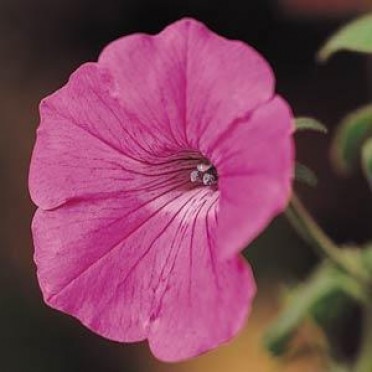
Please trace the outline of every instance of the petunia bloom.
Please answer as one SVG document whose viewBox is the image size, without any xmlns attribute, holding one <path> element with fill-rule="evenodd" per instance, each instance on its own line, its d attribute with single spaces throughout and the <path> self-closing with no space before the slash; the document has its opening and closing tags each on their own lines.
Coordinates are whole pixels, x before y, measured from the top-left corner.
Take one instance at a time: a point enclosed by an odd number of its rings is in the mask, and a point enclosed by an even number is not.
<svg viewBox="0 0 372 372">
<path fill-rule="evenodd" d="M 165 361 L 178 361 L 203 353 L 231 339 L 245 324 L 255 292 L 255 284 L 251 269 L 240 253 L 286 205 L 290 196 L 293 165 L 292 113 L 286 102 L 274 92 L 274 76 L 267 62 L 253 49 L 242 42 L 228 40 L 215 34 L 194 19 L 184 19 L 169 26 L 156 36 L 136 34 L 122 38 L 108 45 L 95 63 L 86 63 L 75 72 L 64 87 L 43 100 L 40 106 L 41 121 L 32 158 L 29 179 L 32 199 L 38 207 L 32 225 L 38 278 L 45 302 L 54 308 L 74 316 L 90 329 L 106 338 L 121 342 L 133 342 L 147 339 L 154 356 Z"/>
</svg>

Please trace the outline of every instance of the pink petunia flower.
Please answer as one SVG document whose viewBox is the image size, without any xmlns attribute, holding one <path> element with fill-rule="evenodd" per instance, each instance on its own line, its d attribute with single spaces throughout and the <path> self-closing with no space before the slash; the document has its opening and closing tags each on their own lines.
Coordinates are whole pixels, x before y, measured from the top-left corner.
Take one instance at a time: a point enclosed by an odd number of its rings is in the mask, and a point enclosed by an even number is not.
<svg viewBox="0 0 372 372">
<path fill-rule="evenodd" d="M 79 68 L 64 87 L 42 101 L 40 108 L 41 120 L 30 168 L 30 190 L 34 203 L 38 206 L 32 226 L 39 283 L 46 301 L 51 307 L 72 315 L 93 331 L 111 340 L 131 342 L 147 339 L 155 356 L 163 361 L 178 361 L 203 353 L 230 339 L 242 328 L 255 293 L 255 285 L 251 270 L 239 253 L 249 243 L 285 208 L 290 195 L 293 164 L 292 114 L 286 102 L 274 93 L 274 78 L 270 67 L 258 53 L 242 42 L 226 40 L 192 19 L 185 19 L 172 24 L 156 36 L 136 34 L 114 41 L 102 52 L 97 63 L 87 63 Z"/>
</svg>

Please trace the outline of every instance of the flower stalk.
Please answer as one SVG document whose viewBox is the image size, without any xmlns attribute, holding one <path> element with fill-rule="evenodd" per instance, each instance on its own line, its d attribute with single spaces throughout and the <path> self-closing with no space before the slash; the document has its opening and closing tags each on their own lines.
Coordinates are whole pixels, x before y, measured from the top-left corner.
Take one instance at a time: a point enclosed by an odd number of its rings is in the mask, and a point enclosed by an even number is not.
<svg viewBox="0 0 372 372">
<path fill-rule="evenodd" d="M 304 206 L 298 197 L 294 194 L 286 211 L 286 215 L 290 223 L 304 240 L 314 247 L 319 254 L 327 259 L 344 272 L 354 278 L 359 282 L 361 290 L 365 293 L 366 300 L 363 304 L 363 331 L 359 353 L 355 363 L 353 371 L 358 372 L 372 372 L 372 359 L 371 355 L 372 347 L 372 310 L 371 281 L 367 271 L 365 271 L 360 259 L 359 254 L 349 254 L 356 251 L 343 250 L 332 241 L 313 218 Z"/>
<path fill-rule="evenodd" d="M 358 280 L 361 284 L 366 285 L 369 283 L 369 279 L 362 267 L 352 260 L 329 238 L 313 218 L 296 195 L 294 193 L 293 195 L 286 213 L 287 218 L 291 224 L 303 239 L 311 245 L 322 257 L 326 257 L 338 267 Z"/>
</svg>

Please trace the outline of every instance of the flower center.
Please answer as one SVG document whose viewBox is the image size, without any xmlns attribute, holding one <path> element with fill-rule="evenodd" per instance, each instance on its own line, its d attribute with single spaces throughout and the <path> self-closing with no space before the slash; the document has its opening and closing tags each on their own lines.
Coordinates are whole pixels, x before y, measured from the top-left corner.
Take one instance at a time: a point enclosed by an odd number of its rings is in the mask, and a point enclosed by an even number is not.
<svg viewBox="0 0 372 372">
<path fill-rule="evenodd" d="M 218 176 L 216 168 L 211 164 L 206 162 L 202 162 L 204 163 L 198 163 L 195 170 L 191 171 L 190 175 L 190 179 L 192 183 L 201 184 L 199 185 L 209 186 L 216 185 L 218 180 Z"/>
</svg>

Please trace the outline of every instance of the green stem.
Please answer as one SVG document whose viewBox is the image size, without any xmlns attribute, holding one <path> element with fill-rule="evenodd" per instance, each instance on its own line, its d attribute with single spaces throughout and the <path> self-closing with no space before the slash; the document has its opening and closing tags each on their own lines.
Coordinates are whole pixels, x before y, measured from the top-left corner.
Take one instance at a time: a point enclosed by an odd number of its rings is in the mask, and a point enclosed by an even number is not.
<svg viewBox="0 0 372 372">
<path fill-rule="evenodd" d="M 361 271 L 347 260 L 338 246 L 327 236 L 306 209 L 296 195 L 293 195 L 288 209 L 286 213 L 289 221 L 295 229 L 303 238 L 307 242 L 314 247 L 321 256 L 325 256 L 337 266 L 357 279 L 364 284 L 366 283 L 366 278 Z"/>
<path fill-rule="evenodd" d="M 372 303 L 370 302 L 364 309 L 364 314 L 363 335 L 362 342 L 360 352 L 355 367 L 355 372 L 372 372 Z"/>
</svg>

